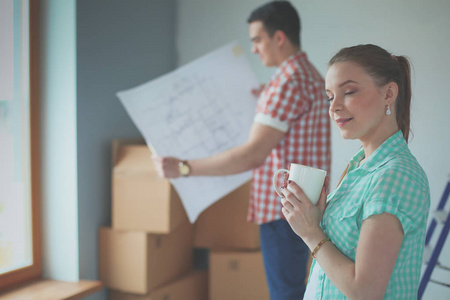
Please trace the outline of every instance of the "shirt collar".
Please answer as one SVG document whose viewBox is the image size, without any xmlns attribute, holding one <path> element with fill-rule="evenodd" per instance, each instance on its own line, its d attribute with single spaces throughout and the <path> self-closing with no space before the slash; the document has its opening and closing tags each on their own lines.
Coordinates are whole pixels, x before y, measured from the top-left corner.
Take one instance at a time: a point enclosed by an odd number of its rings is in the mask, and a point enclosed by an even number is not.
<svg viewBox="0 0 450 300">
<path fill-rule="evenodd" d="M 358 168 L 365 170 L 369 172 L 373 171 L 384 165 L 398 154 L 404 151 L 408 147 L 401 131 L 399 131 L 390 137 L 379 146 L 366 161 L 366 162 Z M 349 170 L 357 168 L 360 161 L 365 157 L 363 147 L 353 157 L 350 161 L 349 166 Z"/>
<path fill-rule="evenodd" d="M 286 68 L 287 68 L 294 62 L 302 59 L 306 59 L 307 58 L 306 53 L 300 50 L 291 55 L 280 64 L 280 65 L 274 73 L 274 78 L 285 72 Z"/>
</svg>

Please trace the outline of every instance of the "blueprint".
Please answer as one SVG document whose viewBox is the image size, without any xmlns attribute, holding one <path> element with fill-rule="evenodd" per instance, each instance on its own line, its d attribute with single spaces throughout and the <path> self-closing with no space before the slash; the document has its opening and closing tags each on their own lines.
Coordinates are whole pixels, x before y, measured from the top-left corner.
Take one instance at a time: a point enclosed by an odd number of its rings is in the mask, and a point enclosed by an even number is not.
<svg viewBox="0 0 450 300">
<path fill-rule="evenodd" d="M 246 142 L 254 116 L 257 99 L 249 92 L 259 85 L 241 48 L 237 43 L 231 43 L 163 76 L 131 89 L 116 93 L 133 121 L 143 136 L 151 150 L 162 156 L 172 156 L 188 160 L 207 157 L 237 146 Z M 199 214 L 210 205 L 250 179 L 251 171 L 235 175 L 219 177 L 192 177 L 173 179 L 171 181 L 181 198 L 191 222 L 195 222 Z"/>
</svg>

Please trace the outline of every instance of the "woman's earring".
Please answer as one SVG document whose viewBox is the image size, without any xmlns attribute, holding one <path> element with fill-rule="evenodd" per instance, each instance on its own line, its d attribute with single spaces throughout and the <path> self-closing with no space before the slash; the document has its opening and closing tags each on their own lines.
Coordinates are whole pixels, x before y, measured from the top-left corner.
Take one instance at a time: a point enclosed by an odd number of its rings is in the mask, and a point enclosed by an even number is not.
<svg viewBox="0 0 450 300">
<path fill-rule="evenodd" d="M 390 105 L 388 104 L 387 106 L 386 115 L 391 115 Z"/>
</svg>

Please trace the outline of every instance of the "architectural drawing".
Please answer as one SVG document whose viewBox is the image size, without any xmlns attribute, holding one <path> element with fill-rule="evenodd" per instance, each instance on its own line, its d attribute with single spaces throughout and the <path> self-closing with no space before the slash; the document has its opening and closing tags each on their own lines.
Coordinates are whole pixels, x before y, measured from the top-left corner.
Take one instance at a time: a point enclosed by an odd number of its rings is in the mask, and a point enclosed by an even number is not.
<svg viewBox="0 0 450 300">
<path fill-rule="evenodd" d="M 117 94 L 122 103 L 150 147 L 161 156 L 174 156 L 184 159 L 196 159 L 210 156 L 244 143 L 247 139 L 254 115 L 257 99 L 251 95 L 251 89 L 257 87 L 258 83 L 239 45 L 232 43 L 206 55 L 172 72 L 134 88 Z M 189 218 L 193 222 L 204 209 L 251 178 L 251 172 L 236 175 L 221 177 L 194 177 L 172 180 L 186 208 Z"/>
</svg>

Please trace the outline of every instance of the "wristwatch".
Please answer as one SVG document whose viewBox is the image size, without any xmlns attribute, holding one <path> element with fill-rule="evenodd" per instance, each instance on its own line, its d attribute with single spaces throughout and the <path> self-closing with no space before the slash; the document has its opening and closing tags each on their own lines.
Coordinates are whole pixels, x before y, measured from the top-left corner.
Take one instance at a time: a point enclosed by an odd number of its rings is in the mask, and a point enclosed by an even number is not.
<svg viewBox="0 0 450 300">
<path fill-rule="evenodd" d="M 184 161 L 179 162 L 179 172 L 181 176 L 186 177 L 190 175 L 191 169 L 191 168 L 187 161 L 186 160 Z"/>
</svg>

